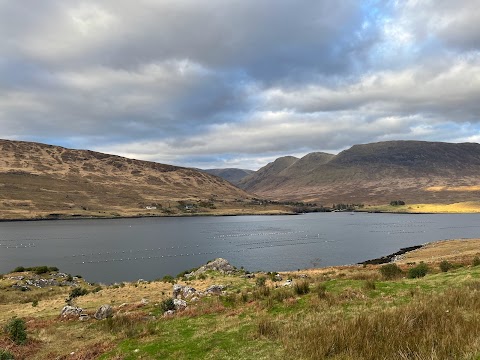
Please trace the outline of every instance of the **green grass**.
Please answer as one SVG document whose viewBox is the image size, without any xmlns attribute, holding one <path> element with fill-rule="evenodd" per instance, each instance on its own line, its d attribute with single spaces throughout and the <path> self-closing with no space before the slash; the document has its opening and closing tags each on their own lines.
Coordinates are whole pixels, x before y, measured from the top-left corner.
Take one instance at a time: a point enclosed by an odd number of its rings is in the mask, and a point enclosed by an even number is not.
<svg viewBox="0 0 480 360">
<path fill-rule="evenodd" d="M 257 358 L 273 358 L 279 345 L 265 339 L 254 338 L 254 322 L 251 316 L 240 318 L 225 318 L 213 315 L 207 315 L 193 318 L 182 318 L 157 322 L 157 336 L 152 339 L 129 339 L 122 342 L 114 351 L 101 357 L 101 359 L 109 359 L 121 354 L 123 359 L 246 359 L 251 358 L 252 354 L 256 354 Z"/>
</svg>

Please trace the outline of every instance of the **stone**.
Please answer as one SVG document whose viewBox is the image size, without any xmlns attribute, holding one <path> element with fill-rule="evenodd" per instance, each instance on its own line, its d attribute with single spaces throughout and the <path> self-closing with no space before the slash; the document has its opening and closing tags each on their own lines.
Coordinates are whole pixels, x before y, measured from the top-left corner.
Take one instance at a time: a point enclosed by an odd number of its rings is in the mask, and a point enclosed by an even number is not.
<svg viewBox="0 0 480 360">
<path fill-rule="evenodd" d="M 164 312 L 164 317 L 172 316 L 176 313 L 175 312 L 174 310 L 169 310 Z"/>
<path fill-rule="evenodd" d="M 196 277 L 197 276 L 206 272 L 207 271 L 211 270 L 215 271 L 219 271 L 223 273 L 232 273 L 236 270 L 234 266 L 233 266 L 226 260 L 222 258 L 218 258 L 212 261 L 211 261 L 205 265 L 202 266 L 193 273 Z"/>
<path fill-rule="evenodd" d="M 80 316 L 83 311 L 83 309 L 78 307 L 67 305 L 62 308 L 60 315 L 63 317 L 76 316 Z"/>
<path fill-rule="evenodd" d="M 90 316 L 87 314 L 80 314 L 79 319 L 81 321 L 86 321 L 90 319 Z"/>
<path fill-rule="evenodd" d="M 184 287 L 184 286 L 178 284 L 174 284 L 173 287 L 173 298 L 177 298 L 177 297 L 182 291 Z"/>
<path fill-rule="evenodd" d="M 106 304 L 105 304 L 101 306 L 100 307 L 96 312 L 95 311 L 94 318 L 98 320 L 102 320 L 112 316 L 113 314 L 113 309 L 110 305 Z"/>
<path fill-rule="evenodd" d="M 282 281 L 283 279 L 280 274 L 275 274 L 274 279 L 277 281 Z"/>
<path fill-rule="evenodd" d="M 255 274 L 251 273 L 249 273 L 242 275 L 241 278 L 244 278 L 248 279 L 255 278 Z"/>
<path fill-rule="evenodd" d="M 226 288 L 226 286 L 224 285 L 212 285 L 206 289 L 205 292 L 205 293 L 209 294 L 213 294 L 218 295 L 222 293 Z"/>
<path fill-rule="evenodd" d="M 149 303 L 149 300 L 145 298 L 142 298 L 140 302 L 142 305 L 145 305 Z"/>
<path fill-rule="evenodd" d="M 195 295 L 196 291 L 196 289 L 192 287 L 188 286 L 184 286 L 182 290 L 182 294 L 184 298 L 187 298 L 192 296 Z"/>
<path fill-rule="evenodd" d="M 292 286 L 293 283 L 292 280 L 288 279 L 288 281 L 287 279 L 283 285 L 284 286 Z"/>
<path fill-rule="evenodd" d="M 186 309 L 187 305 L 187 302 L 185 300 L 179 299 L 174 299 L 174 302 L 175 310 L 180 311 Z"/>
</svg>

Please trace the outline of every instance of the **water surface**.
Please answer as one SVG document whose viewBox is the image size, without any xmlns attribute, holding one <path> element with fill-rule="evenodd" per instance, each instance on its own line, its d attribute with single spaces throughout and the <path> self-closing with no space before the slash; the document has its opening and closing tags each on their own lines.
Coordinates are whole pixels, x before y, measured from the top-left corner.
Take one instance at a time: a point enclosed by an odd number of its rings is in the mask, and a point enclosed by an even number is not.
<svg viewBox="0 0 480 360">
<path fill-rule="evenodd" d="M 480 237 L 480 214 L 436 214 L 430 215 L 343 213 L 315 213 L 295 216 L 186 217 L 180 218 L 162 218 L 9 222 L 0 223 L 0 273 L 8 272 L 17 266 L 31 266 L 42 265 L 57 266 L 63 271 L 74 275 L 79 274 L 93 282 L 111 282 L 143 279 L 150 280 L 160 278 L 167 274 L 175 275 L 183 270 L 199 266 L 216 257 L 226 258 L 234 265 L 252 271 L 262 270 L 269 271 L 293 270 L 311 267 L 350 264 L 396 252 L 400 248 L 443 239 Z"/>
</svg>

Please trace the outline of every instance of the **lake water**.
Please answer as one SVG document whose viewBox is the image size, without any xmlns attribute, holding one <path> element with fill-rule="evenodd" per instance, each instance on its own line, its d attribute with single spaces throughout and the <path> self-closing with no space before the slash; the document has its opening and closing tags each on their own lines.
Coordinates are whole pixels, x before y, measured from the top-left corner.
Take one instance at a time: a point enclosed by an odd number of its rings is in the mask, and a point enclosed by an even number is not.
<svg viewBox="0 0 480 360">
<path fill-rule="evenodd" d="M 314 213 L 295 216 L 188 217 L 99 220 L 9 222 L 0 223 L 0 273 L 5 273 L 18 266 L 46 265 L 59 267 L 61 271 L 84 276 L 88 282 L 103 282 L 130 281 L 140 279 L 151 280 L 160 278 L 167 274 L 175 275 L 184 270 L 201 265 L 214 258 L 223 257 L 236 266 L 252 271 L 262 270 L 269 271 L 294 270 L 312 267 L 351 264 L 396 252 L 401 248 L 437 240 L 459 238 L 480 238 L 480 215 L 470 214 L 445 214 L 423 215 L 350 213 Z"/>
</svg>

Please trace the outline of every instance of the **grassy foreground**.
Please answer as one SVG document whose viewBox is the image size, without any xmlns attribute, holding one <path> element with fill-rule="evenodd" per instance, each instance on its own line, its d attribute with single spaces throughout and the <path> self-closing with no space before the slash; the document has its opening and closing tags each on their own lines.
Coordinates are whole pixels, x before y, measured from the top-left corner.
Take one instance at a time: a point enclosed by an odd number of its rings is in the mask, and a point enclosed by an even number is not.
<svg viewBox="0 0 480 360">
<path fill-rule="evenodd" d="M 361 211 L 380 212 L 403 213 L 480 213 L 480 202 L 476 201 L 470 201 L 468 202 L 461 202 L 446 204 L 425 204 L 421 203 L 415 204 L 409 204 L 401 206 L 381 205 L 377 205 L 367 206 L 363 209 L 358 210 Z"/>
<path fill-rule="evenodd" d="M 59 313 L 72 289 L 69 285 L 22 291 L 10 287 L 18 280 L 10 278 L 19 276 L 34 277 L 30 272 L 7 274 L 0 281 L 0 327 L 16 316 L 26 320 L 27 344 L 17 346 L 4 332 L 0 336 L 0 349 L 6 349 L 18 359 L 308 359 L 480 359 L 480 291 L 479 240 L 463 241 L 459 240 L 434 244 L 406 255 L 398 264 L 404 273 L 383 275 L 379 266 L 345 266 L 278 274 L 283 278 L 277 282 L 273 274 L 255 274 L 255 279 L 211 271 L 199 279 L 175 281 L 203 290 L 214 283 L 228 286 L 222 295 L 206 296 L 188 303 L 188 308 L 165 318 L 160 303 L 172 295 L 172 283 L 159 281 L 119 284 L 99 288 L 79 280 L 79 286 L 92 291 L 76 298 L 73 302 L 91 314 L 102 304 L 112 304 L 114 316 L 105 320 L 80 321 L 76 318 L 60 318 Z M 428 265 L 427 276 L 419 278 L 408 278 L 408 272 L 422 261 Z M 293 279 L 292 286 L 283 286 L 287 279 Z"/>
</svg>

